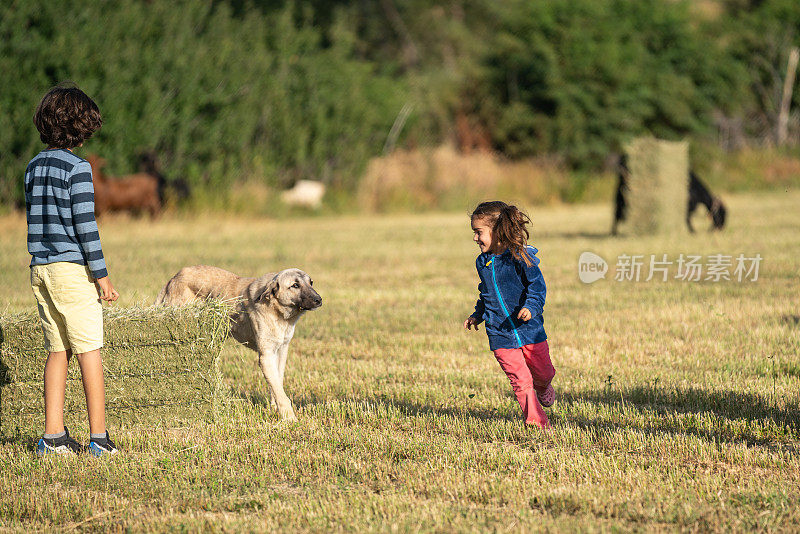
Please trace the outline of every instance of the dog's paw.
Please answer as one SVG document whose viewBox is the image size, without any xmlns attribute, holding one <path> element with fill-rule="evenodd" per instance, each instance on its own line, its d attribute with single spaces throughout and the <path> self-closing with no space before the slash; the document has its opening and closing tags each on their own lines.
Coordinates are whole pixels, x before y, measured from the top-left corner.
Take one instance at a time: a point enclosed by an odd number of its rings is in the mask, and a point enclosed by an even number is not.
<svg viewBox="0 0 800 534">
<path fill-rule="evenodd" d="M 284 410 L 280 411 L 280 417 L 282 421 L 293 422 L 297 422 L 298 420 L 293 410 L 289 409 L 290 410 Z"/>
</svg>

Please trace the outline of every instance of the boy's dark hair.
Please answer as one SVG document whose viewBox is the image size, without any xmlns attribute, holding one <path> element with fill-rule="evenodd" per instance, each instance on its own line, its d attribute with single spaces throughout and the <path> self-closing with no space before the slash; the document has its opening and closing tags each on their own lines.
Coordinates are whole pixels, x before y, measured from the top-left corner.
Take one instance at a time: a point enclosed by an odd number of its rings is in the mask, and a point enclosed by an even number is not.
<svg viewBox="0 0 800 534">
<path fill-rule="evenodd" d="M 471 220 L 478 219 L 486 220 L 492 227 L 494 236 L 500 244 L 509 249 L 514 259 L 523 261 L 529 268 L 533 263 L 526 249 L 526 244 L 529 237 L 529 232 L 526 227 L 531 221 L 529 217 L 515 206 L 507 204 L 501 201 L 488 201 L 480 204 L 476 207 L 471 216 Z"/>
<path fill-rule="evenodd" d="M 53 148 L 72 148 L 78 146 L 102 126 L 102 118 L 98 107 L 93 100 L 73 84 L 60 84 L 49 91 L 42 99 L 36 109 L 33 119 L 34 124 L 39 132 L 42 142 Z"/>
</svg>

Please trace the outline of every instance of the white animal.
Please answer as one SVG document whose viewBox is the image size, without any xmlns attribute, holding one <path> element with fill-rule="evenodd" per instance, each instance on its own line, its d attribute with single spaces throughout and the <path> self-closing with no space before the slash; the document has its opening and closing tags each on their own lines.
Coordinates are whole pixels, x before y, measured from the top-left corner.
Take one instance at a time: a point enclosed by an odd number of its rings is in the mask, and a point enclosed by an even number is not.
<svg viewBox="0 0 800 534">
<path fill-rule="evenodd" d="M 282 192 L 281 197 L 284 202 L 289 205 L 305 207 L 315 209 L 320 208 L 326 188 L 324 184 L 318 181 L 304 180 L 299 180 L 293 188 Z"/>
</svg>

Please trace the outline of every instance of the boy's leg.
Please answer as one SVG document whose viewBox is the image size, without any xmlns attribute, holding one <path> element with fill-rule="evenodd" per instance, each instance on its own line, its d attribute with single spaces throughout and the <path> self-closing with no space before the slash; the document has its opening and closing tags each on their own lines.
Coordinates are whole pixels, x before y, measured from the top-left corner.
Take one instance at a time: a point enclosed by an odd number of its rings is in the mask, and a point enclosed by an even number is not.
<svg viewBox="0 0 800 534">
<path fill-rule="evenodd" d="M 526 424 L 536 425 L 541 428 L 549 427 L 549 421 L 540 404 L 535 394 L 533 378 L 526 364 L 526 360 L 521 349 L 496 349 L 494 354 L 498 362 L 508 378 L 524 414 Z"/>
<path fill-rule="evenodd" d="M 105 390 L 102 361 L 99 348 L 88 352 L 76 355 L 81 369 L 82 379 L 86 400 L 90 429 L 91 434 L 104 434 L 106 431 L 105 420 Z"/>
<path fill-rule="evenodd" d="M 523 346 L 522 349 L 526 365 L 532 377 L 534 389 L 540 394 L 546 391 L 555 374 L 555 370 L 550 359 L 549 348 L 548 342 L 546 340 L 542 342 Z"/>
<path fill-rule="evenodd" d="M 72 354 L 69 347 L 64 319 L 58 310 L 58 306 L 54 301 L 49 288 L 50 280 L 50 265 L 44 265 L 31 267 L 31 287 L 37 302 L 38 310 L 45 342 L 45 349 L 49 353 L 45 366 L 44 375 L 45 435 L 57 435 L 63 433 L 65 428 L 63 419 L 66 379 L 69 360 Z"/>
<path fill-rule="evenodd" d="M 45 426 L 45 435 L 52 435 L 61 434 L 65 428 L 63 415 L 64 414 L 65 389 L 68 364 L 71 355 L 70 351 L 49 352 L 45 366 L 44 375 Z"/>
<path fill-rule="evenodd" d="M 82 265 L 62 262 L 49 265 L 50 277 L 53 287 L 50 292 L 53 302 L 60 312 L 66 326 L 66 334 L 73 353 L 77 358 L 80 366 L 86 401 L 91 434 L 105 433 L 105 396 L 103 371 L 100 349 L 103 345 L 103 328 L 102 309 L 99 298 L 98 289 L 88 269 Z"/>
</svg>

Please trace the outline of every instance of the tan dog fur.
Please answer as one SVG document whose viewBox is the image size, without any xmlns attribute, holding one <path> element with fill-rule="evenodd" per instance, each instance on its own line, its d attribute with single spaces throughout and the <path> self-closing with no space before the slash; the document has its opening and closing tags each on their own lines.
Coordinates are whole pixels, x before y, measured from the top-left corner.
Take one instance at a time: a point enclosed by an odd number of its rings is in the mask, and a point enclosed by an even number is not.
<svg viewBox="0 0 800 534">
<path fill-rule="evenodd" d="M 213 266 L 199 265 L 181 269 L 163 288 L 156 299 L 155 304 L 182 305 L 197 299 L 214 298 L 233 302 L 234 306 L 230 316 L 230 334 L 238 341 L 258 353 L 260 367 L 269 386 L 272 406 L 278 411 L 282 419 L 297 420 L 292 405 L 283 388 L 288 349 L 297 322 L 304 312 L 321 306 L 322 299 L 312 287 L 313 282 L 307 274 L 299 269 L 288 269 L 275 273 L 269 273 L 257 278 L 246 278 Z"/>
</svg>

